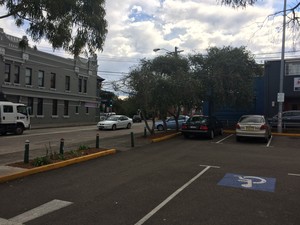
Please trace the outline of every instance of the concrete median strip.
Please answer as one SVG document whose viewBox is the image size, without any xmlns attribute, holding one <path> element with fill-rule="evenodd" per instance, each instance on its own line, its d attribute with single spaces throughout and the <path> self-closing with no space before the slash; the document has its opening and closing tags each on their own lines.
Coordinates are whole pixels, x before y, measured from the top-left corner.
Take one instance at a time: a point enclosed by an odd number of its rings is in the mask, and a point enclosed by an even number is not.
<svg viewBox="0 0 300 225">
<path fill-rule="evenodd" d="M 38 167 L 30 169 L 23 169 L 22 171 L 13 173 L 8 175 L 0 176 L 0 183 L 3 183 L 12 180 L 20 178 L 34 174 L 47 171 L 56 169 L 70 165 L 89 160 L 108 155 L 116 153 L 116 149 L 111 149 L 103 151 L 100 152 L 87 155 L 67 160 Z"/>
</svg>

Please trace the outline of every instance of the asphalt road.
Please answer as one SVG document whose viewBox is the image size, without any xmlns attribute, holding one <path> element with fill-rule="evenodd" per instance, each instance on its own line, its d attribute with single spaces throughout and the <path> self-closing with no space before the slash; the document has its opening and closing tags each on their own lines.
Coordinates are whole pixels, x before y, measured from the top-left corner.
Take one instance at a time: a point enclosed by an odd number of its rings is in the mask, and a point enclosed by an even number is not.
<svg viewBox="0 0 300 225">
<path fill-rule="evenodd" d="M 181 136 L 167 141 L 149 144 L 126 151 L 121 151 L 116 154 L 56 170 L 34 175 L 0 185 L 0 225 L 9 220 L 10 224 L 47 225 L 91 224 L 112 225 L 137 225 L 148 224 L 163 225 L 167 224 L 180 225 L 298 225 L 300 220 L 300 166 L 299 162 L 300 154 L 300 139 L 295 137 L 274 137 L 268 144 L 251 140 L 236 143 L 234 135 L 226 135 L 212 140 L 203 139 L 185 139 Z"/>
<path fill-rule="evenodd" d="M 113 131 L 109 130 L 98 130 L 96 125 L 89 126 L 69 127 L 52 128 L 42 129 L 34 129 L 25 131 L 23 135 L 17 135 L 9 134 L 4 136 L 0 136 L 0 165 L 4 165 L 11 162 L 22 161 L 24 157 L 25 142 L 29 140 L 30 158 L 33 158 L 46 155 L 46 153 L 59 152 L 61 141 L 61 139 L 64 139 L 64 147 L 65 151 L 77 149 L 82 145 L 93 147 L 96 145 L 96 137 L 99 133 L 100 147 L 108 148 L 112 148 L 117 140 L 115 137 L 124 135 L 127 136 L 127 144 L 123 144 L 123 148 L 127 146 L 131 147 L 131 131 L 134 135 L 143 134 L 144 130 L 144 123 L 134 123 L 131 129 L 121 129 Z"/>
</svg>

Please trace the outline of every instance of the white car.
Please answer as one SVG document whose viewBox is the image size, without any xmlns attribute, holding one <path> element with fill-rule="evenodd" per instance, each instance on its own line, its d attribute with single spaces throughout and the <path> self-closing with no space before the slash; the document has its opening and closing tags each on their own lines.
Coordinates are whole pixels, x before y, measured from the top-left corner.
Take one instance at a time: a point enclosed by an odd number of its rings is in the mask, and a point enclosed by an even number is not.
<svg viewBox="0 0 300 225">
<path fill-rule="evenodd" d="M 133 123 L 132 119 L 124 115 L 113 115 L 102 121 L 98 122 L 97 127 L 100 130 L 104 129 L 108 129 L 115 130 L 121 128 L 125 128 L 130 129 Z"/>
</svg>

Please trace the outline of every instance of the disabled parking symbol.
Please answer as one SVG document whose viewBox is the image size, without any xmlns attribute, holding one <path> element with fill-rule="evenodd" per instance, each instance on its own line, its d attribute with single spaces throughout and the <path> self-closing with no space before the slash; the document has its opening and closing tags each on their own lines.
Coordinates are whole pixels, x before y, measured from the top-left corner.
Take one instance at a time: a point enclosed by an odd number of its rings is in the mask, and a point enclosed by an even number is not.
<svg viewBox="0 0 300 225">
<path fill-rule="evenodd" d="M 257 190 L 270 192 L 274 192 L 275 190 L 275 186 L 276 180 L 275 178 L 271 178 L 254 176 L 248 176 L 236 174 L 228 173 L 219 181 L 218 185 L 227 186 L 231 187 L 248 189 L 253 190 Z"/>
</svg>

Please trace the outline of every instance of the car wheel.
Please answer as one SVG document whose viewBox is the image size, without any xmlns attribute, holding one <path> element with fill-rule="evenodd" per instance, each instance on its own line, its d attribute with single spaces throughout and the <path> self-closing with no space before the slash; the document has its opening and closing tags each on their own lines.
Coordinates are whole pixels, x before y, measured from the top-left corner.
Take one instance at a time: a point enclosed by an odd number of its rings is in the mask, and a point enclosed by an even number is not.
<svg viewBox="0 0 300 225">
<path fill-rule="evenodd" d="M 214 131 L 212 129 L 209 134 L 209 138 L 212 139 L 214 138 Z"/>
<path fill-rule="evenodd" d="M 158 125 L 157 128 L 158 131 L 163 131 L 164 129 L 163 125 Z"/>
<path fill-rule="evenodd" d="M 19 125 L 18 125 L 15 130 L 15 134 L 20 135 L 22 134 L 24 130 L 23 126 Z"/>
<path fill-rule="evenodd" d="M 239 136 L 236 136 L 236 140 L 238 143 L 241 139 Z"/>
<path fill-rule="evenodd" d="M 130 129 L 131 127 L 131 123 L 129 123 L 128 122 L 127 129 Z"/>
<path fill-rule="evenodd" d="M 116 126 L 115 123 L 112 127 L 112 130 L 116 130 Z"/>
<path fill-rule="evenodd" d="M 221 128 L 219 134 L 222 135 L 224 134 L 224 132 L 223 128 Z"/>
</svg>

